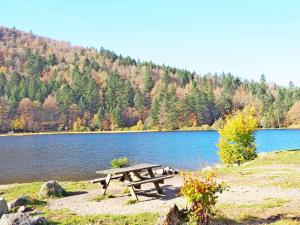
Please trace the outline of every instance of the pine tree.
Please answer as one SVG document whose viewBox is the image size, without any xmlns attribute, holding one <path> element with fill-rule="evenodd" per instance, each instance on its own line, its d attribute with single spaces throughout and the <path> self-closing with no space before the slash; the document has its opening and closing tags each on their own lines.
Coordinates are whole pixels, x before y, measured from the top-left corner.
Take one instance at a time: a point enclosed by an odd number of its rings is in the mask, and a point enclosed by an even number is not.
<svg viewBox="0 0 300 225">
<path fill-rule="evenodd" d="M 153 97 L 151 108 L 150 114 L 151 118 L 151 122 L 152 126 L 154 126 L 158 124 L 159 112 L 160 105 L 159 101 L 159 97 L 155 97 L 154 99 Z"/>
<path fill-rule="evenodd" d="M 145 90 L 146 92 L 150 92 L 154 86 L 154 82 L 152 78 L 151 71 L 149 70 L 147 70 L 145 74 L 145 79 L 144 84 Z"/>
<path fill-rule="evenodd" d="M 136 90 L 134 97 L 134 106 L 137 110 L 139 114 L 140 119 L 141 119 L 144 109 L 144 97 L 139 90 Z"/>
</svg>

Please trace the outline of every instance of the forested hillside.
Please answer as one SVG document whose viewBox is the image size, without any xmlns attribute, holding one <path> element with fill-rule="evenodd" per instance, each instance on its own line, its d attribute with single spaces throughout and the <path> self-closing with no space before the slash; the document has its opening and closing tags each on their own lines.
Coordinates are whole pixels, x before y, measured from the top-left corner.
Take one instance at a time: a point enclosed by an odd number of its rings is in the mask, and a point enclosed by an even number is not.
<svg viewBox="0 0 300 225">
<path fill-rule="evenodd" d="M 57 41 L 12 29 L 0 27 L 0 131 L 59 131 L 64 130 L 83 131 L 87 130 L 154 129 L 165 129 L 170 130 L 183 128 L 192 129 L 199 127 L 206 128 L 210 126 L 217 128 L 222 125 L 222 119 L 228 114 L 249 105 L 255 107 L 260 120 L 260 126 L 266 128 L 292 126 L 300 124 L 300 89 L 291 82 L 288 88 L 273 84 L 269 84 L 263 74 L 260 81 L 243 80 L 230 74 L 208 74 L 202 75 L 192 72 L 163 65 L 157 65 L 151 62 L 141 62 L 129 57 L 124 57 L 106 49 L 84 48 L 73 46 L 66 42 Z"/>
</svg>

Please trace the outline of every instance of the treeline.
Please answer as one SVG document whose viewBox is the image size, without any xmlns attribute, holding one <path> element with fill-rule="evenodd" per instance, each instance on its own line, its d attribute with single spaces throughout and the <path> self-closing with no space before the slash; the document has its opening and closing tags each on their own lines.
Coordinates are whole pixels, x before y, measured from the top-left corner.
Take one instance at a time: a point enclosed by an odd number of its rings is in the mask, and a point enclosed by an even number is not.
<svg viewBox="0 0 300 225">
<path fill-rule="evenodd" d="M 200 75 L 189 71 L 137 60 L 119 55 L 111 51 L 103 49 L 72 47 L 67 43 L 39 37 L 29 33 L 25 33 L 14 29 L 0 28 L 0 132 L 17 131 L 54 131 L 71 130 L 75 131 L 131 129 L 135 130 L 150 129 L 163 129 L 170 130 L 179 129 L 217 128 L 222 126 L 224 117 L 234 111 L 242 109 L 246 106 L 255 106 L 260 122 L 260 126 L 265 128 L 276 127 L 284 127 L 299 124 L 300 118 L 299 102 L 300 98 L 300 89 L 291 82 L 288 88 L 268 83 L 263 74 L 259 82 L 243 80 L 230 74 L 212 74 Z"/>
</svg>

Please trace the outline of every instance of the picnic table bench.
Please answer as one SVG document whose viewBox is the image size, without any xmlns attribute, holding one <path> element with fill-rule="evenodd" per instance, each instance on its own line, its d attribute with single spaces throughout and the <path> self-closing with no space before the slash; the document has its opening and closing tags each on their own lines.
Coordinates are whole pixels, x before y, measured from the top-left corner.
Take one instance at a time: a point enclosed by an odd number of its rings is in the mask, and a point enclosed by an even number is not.
<svg viewBox="0 0 300 225">
<path fill-rule="evenodd" d="M 123 182 L 129 188 L 131 196 L 138 201 L 138 198 L 135 192 L 135 189 L 141 189 L 141 185 L 148 183 L 153 183 L 158 194 L 163 193 L 161 188 L 160 188 L 159 184 L 163 184 L 164 180 L 174 177 L 171 175 L 165 175 L 155 176 L 153 169 L 156 168 L 161 167 L 161 165 L 151 164 L 145 163 L 143 164 L 139 164 L 123 168 L 116 168 L 99 171 L 95 172 L 98 174 L 104 174 L 107 176 L 89 181 L 92 183 L 98 183 L 102 184 L 104 190 L 104 194 L 105 194 L 111 180 L 114 179 L 118 179 Z M 148 175 L 140 174 L 144 171 L 148 171 Z"/>
</svg>

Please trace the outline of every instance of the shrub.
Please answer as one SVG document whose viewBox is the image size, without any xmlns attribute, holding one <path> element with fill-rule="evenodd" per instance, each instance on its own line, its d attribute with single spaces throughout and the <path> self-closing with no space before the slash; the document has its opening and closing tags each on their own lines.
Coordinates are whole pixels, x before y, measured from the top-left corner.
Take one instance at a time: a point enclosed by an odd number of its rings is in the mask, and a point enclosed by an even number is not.
<svg viewBox="0 0 300 225">
<path fill-rule="evenodd" d="M 129 162 L 128 158 L 124 157 L 120 157 L 122 158 L 117 158 L 112 160 L 111 163 L 112 167 L 115 168 L 121 168 L 129 166 Z"/>
<path fill-rule="evenodd" d="M 255 108 L 246 108 L 242 111 L 239 111 L 230 117 L 227 117 L 225 127 L 219 130 L 220 137 L 218 145 L 219 149 L 219 155 L 222 162 L 230 164 L 243 162 L 254 159 L 257 155 L 256 156 L 256 151 L 255 138 L 254 134 L 256 130 L 258 125 L 258 121 L 255 115 Z"/>
<path fill-rule="evenodd" d="M 140 119 L 137 124 L 134 126 L 130 127 L 130 130 L 133 131 L 139 131 L 144 130 L 144 125 L 142 121 Z"/>
<path fill-rule="evenodd" d="M 223 183 L 217 183 L 214 179 L 214 174 L 210 172 L 211 173 L 203 173 L 200 175 L 184 174 L 184 183 L 180 190 L 180 194 L 184 196 L 187 200 L 190 205 L 189 212 L 189 221 L 198 224 L 209 224 L 209 220 L 213 213 L 212 208 L 216 203 L 217 198 L 216 194 L 221 192 L 227 188 Z"/>
</svg>

